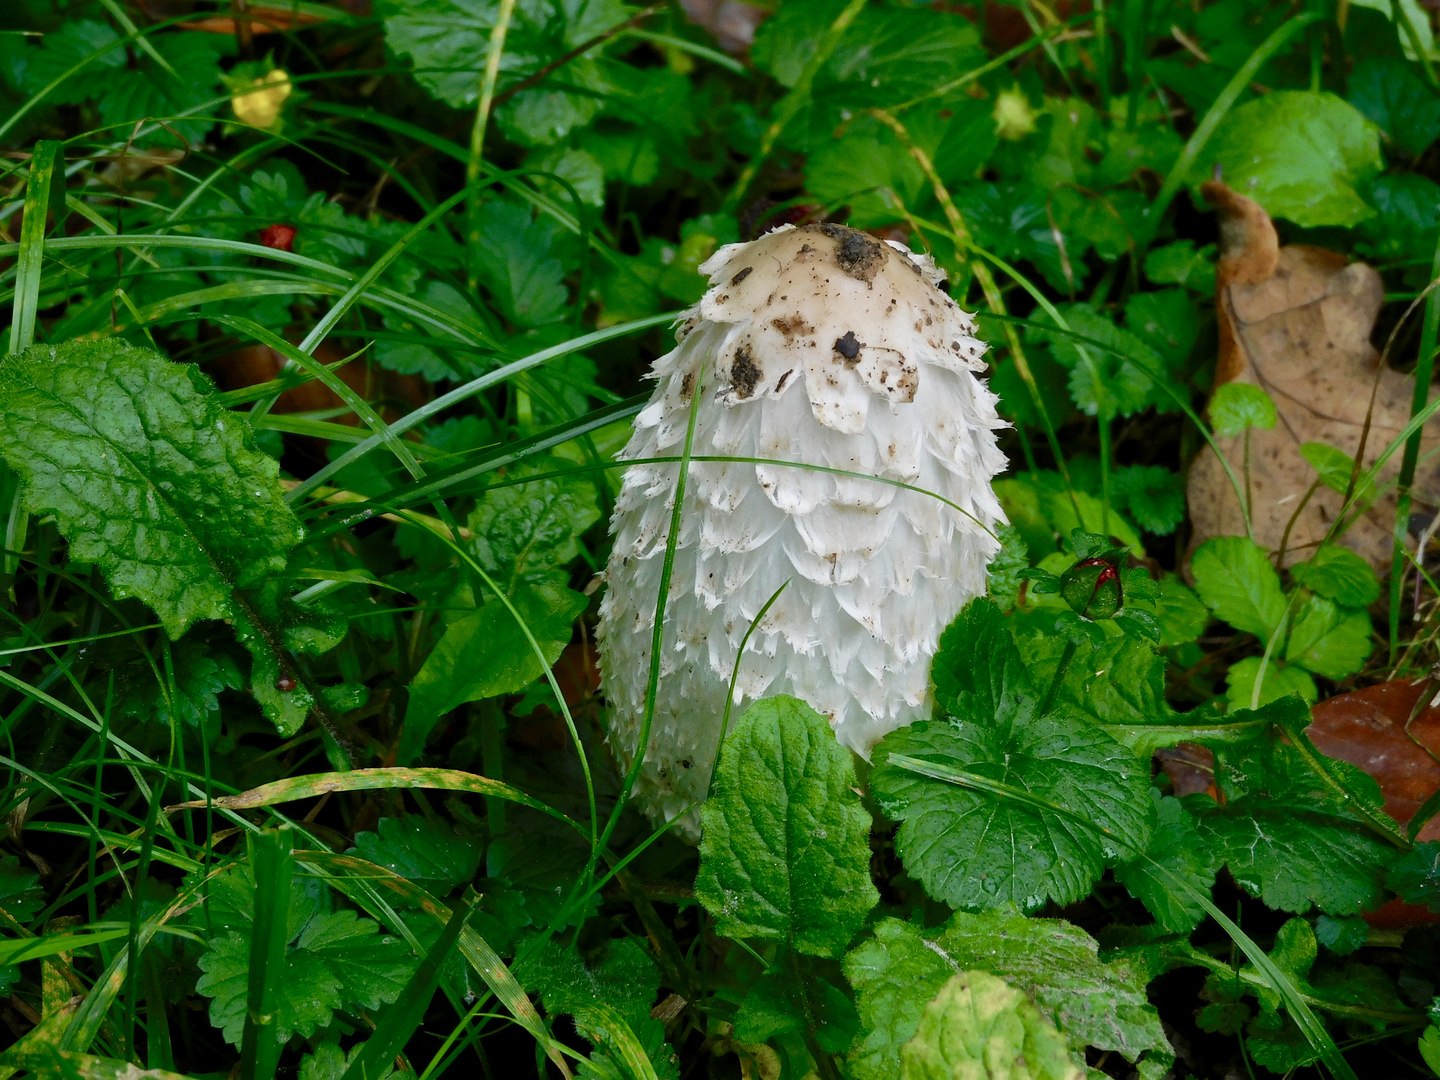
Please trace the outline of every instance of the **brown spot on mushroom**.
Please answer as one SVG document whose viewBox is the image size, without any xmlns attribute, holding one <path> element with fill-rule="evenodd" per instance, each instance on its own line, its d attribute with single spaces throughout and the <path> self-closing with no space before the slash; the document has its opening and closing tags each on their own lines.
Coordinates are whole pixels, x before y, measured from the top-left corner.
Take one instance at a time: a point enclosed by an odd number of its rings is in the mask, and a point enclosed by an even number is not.
<svg viewBox="0 0 1440 1080">
<path fill-rule="evenodd" d="M 863 346 L 853 331 L 847 331 L 844 336 L 836 340 L 833 347 L 835 352 L 839 353 L 846 361 L 851 363 L 855 362 Z"/>
<path fill-rule="evenodd" d="M 813 227 L 838 242 L 837 263 L 848 276 L 870 283 L 884 262 L 885 250 L 881 242 L 857 230 L 831 223 L 822 223 Z"/>
<path fill-rule="evenodd" d="M 731 286 L 737 286 L 747 277 L 752 273 L 753 267 L 746 267 L 735 274 L 730 281 Z"/>
<path fill-rule="evenodd" d="M 753 361 L 749 347 L 742 344 L 736 350 L 735 357 L 731 365 L 730 374 L 737 396 L 742 399 L 753 397 L 756 385 L 763 374 L 761 370 Z"/>
<path fill-rule="evenodd" d="M 680 396 L 683 403 L 688 403 L 691 399 L 693 394 L 695 373 L 693 372 L 687 372 L 682 381 Z"/>
<path fill-rule="evenodd" d="M 814 327 L 807 323 L 801 315 L 797 313 L 786 317 L 773 319 L 771 325 L 788 339 L 798 335 L 809 335 L 814 333 Z"/>
<path fill-rule="evenodd" d="M 794 372 L 793 368 L 786 371 L 777 381 L 775 388 L 775 393 L 780 393 L 786 385 L 790 377 Z"/>
</svg>

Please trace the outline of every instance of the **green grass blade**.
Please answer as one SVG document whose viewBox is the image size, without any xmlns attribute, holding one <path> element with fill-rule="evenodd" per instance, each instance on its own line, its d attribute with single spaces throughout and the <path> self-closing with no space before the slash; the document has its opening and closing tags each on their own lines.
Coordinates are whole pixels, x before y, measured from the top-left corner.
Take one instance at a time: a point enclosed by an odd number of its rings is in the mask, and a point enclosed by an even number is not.
<svg viewBox="0 0 1440 1080">
<path fill-rule="evenodd" d="M 440 936 L 426 954 L 394 1005 L 387 1011 L 360 1053 L 345 1071 L 341 1080 L 363 1080 L 380 1075 L 401 1050 L 422 1022 L 436 988 L 441 963 L 456 946 L 477 897 L 471 889 L 465 898 L 456 905 Z"/>
<path fill-rule="evenodd" d="M 248 837 L 249 859 L 255 880 L 254 911 L 249 954 L 247 1008 L 242 1035 L 240 1073 L 241 1080 L 273 1080 L 282 1047 L 274 1032 L 279 983 L 285 978 L 285 951 L 288 938 L 288 918 L 291 883 L 293 876 L 293 833 L 281 828 Z"/>
<path fill-rule="evenodd" d="M 17 253 L 16 283 L 9 347 L 10 354 L 21 352 L 33 342 L 44 257 L 45 237 L 49 214 L 54 208 L 57 229 L 63 219 L 65 182 L 64 173 L 63 144 L 55 141 L 42 141 L 37 143 L 32 157 L 24 204 L 24 213 Z M 54 193 L 59 194 L 59 206 L 55 207 Z"/>
</svg>

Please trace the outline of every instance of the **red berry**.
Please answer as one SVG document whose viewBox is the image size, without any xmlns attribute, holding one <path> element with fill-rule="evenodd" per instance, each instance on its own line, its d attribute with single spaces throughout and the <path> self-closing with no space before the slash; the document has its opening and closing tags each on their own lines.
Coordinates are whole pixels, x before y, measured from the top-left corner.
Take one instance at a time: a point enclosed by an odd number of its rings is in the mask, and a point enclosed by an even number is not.
<svg viewBox="0 0 1440 1080">
<path fill-rule="evenodd" d="M 260 241 L 263 246 L 288 252 L 292 251 L 297 229 L 290 225 L 277 223 L 265 227 L 261 233 Z"/>
</svg>

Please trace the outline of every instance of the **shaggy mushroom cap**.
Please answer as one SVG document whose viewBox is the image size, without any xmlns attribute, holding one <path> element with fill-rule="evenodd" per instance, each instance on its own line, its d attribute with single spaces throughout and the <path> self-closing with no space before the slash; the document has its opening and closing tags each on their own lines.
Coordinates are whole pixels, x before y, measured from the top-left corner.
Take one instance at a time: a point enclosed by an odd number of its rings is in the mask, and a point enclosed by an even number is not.
<svg viewBox="0 0 1440 1080">
<path fill-rule="evenodd" d="M 840 225 L 782 226 L 752 243 L 726 246 L 701 267 L 713 286 L 681 323 L 677 348 L 653 364 L 657 390 L 638 418 L 624 458 L 680 456 L 695 394 L 700 394 L 693 454 L 774 461 L 691 462 L 666 612 L 656 712 L 636 794 L 653 818 L 667 821 L 706 798 L 726 697 L 741 641 L 775 590 L 790 582 L 753 632 L 739 664 L 734 716 L 751 700 L 784 692 L 801 698 L 829 718 L 841 742 L 864 754 L 887 732 L 928 715 L 929 666 L 941 632 L 968 600 L 985 592 L 987 564 L 999 547 L 992 533 L 1004 517 L 989 482 L 1007 463 L 996 445 L 995 397 L 972 373 L 985 367 L 972 320 L 938 287 L 943 277 L 929 258 Z M 611 710 L 609 739 L 627 768 L 636 752 L 646 694 L 654 620 L 679 464 L 637 464 L 627 469 L 612 521 L 614 541 L 599 631 L 603 684 Z M 682 836 L 698 835 L 698 814 L 677 823 Z"/>
</svg>

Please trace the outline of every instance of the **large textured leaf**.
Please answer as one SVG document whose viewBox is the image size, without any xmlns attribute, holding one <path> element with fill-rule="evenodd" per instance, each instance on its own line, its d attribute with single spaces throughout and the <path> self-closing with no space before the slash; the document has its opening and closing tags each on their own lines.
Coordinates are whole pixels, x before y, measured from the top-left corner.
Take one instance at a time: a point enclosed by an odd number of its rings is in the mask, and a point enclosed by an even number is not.
<svg viewBox="0 0 1440 1080">
<path fill-rule="evenodd" d="M 951 977 L 922 1012 L 916 1035 L 902 1048 L 900 1080 L 953 1080 L 958 1077 L 976 1078 L 1022 1077 L 1026 1080 L 1082 1080 L 1087 1071 L 1076 1063 L 1067 1040 L 1021 992 L 1009 986 L 1004 980 L 980 971 L 965 971 Z"/>
<path fill-rule="evenodd" d="M 302 537 L 301 525 L 284 502 L 275 461 L 251 447 L 243 421 L 212 404 L 206 380 L 191 367 L 174 364 L 155 352 L 105 340 L 36 346 L 0 364 L 0 453 L 25 479 L 27 504 L 34 513 L 53 512 L 75 559 L 101 565 L 116 596 L 139 598 L 154 608 L 171 637 L 179 637 L 196 618 L 224 619 L 236 615 L 235 589 L 255 586 L 284 567 L 287 553 Z"/>
<path fill-rule="evenodd" d="M 1190 895 L 1176 890 L 1168 877 L 1154 869 L 1157 862 L 1168 875 L 1178 876 L 1203 895 L 1208 895 L 1219 866 L 1214 853 L 1202 842 L 1193 818 L 1178 799 L 1163 796 L 1151 789 L 1157 812 L 1157 824 L 1145 856 L 1119 864 L 1115 869 L 1115 876 L 1148 910 L 1162 929 L 1171 933 L 1186 933 L 1193 930 L 1205 917 L 1204 908 Z"/>
<path fill-rule="evenodd" d="M 724 742 L 711 798 L 704 804 L 701 864 L 695 894 L 715 918 L 719 932 L 730 937 L 758 937 L 783 941 L 810 955 L 836 956 L 845 948 L 879 897 L 868 873 L 870 816 L 855 793 L 852 754 L 838 744 L 827 722 L 809 706 L 793 698 L 777 697 L 751 705 Z"/>
<path fill-rule="evenodd" d="M 1203 161 L 1196 161 L 1195 182 L 1208 178 L 1217 170 L 1231 188 L 1257 201 L 1271 216 L 1287 218 L 1303 226 L 1352 226 L 1375 214 L 1358 192 L 1381 171 L 1379 129 L 1351 104 L 1330 93 L 1280 90 L 1235 108 L 1206 151 Z"/>
<path fill-rule="evenodd" d="M 1066 709 L 1041 718 L 986 721 L 954 718 L 915 724 L 892 733 L 877 747 L 871 787 L 885 812 L 901 822 L 896 847 L 906 867 L 934 897 L 956 907 L 982 909 L 1015 905 L 1032 912 L 1049 899 L 1068 904 L 1086 895 L 1108 861 L 1146 843 L 1150 827 L 1147 763 L 1077 713 Z M 897 756 L 959 770 L 1001 786 L 1005 791 L 980 790 L 896 765 Z M 1111 842 L 1073 815 L 1082 816 L 1122 842 Z"/>
<path fill-rule="evenodd" d="M 1031 919 L 1007 912 L 976 915 L 958 913 L 939 930 L 925 931 L 913 924 L 889 917 L 876 924 L 873 935 L 847 954 L 844 973 L 856 989 L 863 1033 L 850 1052 L 849 1063 L 856 1080 L 891 1080 L 898 1073 L 901 1049 L 916 1033 L 927 1001 L 958 971 L 981 970 L 1000 977 L 1031 996 L 1077 1043 L 1119 1052 L 1140 1066 L 1142 1076 L 1161 1076 L 1172 1057 L 1157 1014 L 1146 998 L 1147 973 L 1126 962 L 1101 963 L 1096 942 L 1078 928 L 1062 921 Z"/>
</svg>

